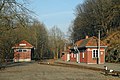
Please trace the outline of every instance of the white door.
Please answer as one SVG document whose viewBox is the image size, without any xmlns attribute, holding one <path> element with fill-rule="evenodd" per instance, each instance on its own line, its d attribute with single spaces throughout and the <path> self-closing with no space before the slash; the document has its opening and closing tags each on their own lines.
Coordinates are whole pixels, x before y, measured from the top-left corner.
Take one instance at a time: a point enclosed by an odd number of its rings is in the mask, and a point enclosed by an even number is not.
<svg viewBox="0 0 120 80">
<path fill-rule="evenodd" d="M 80 53 L 77 53 L 76 55 L 76 59 L 77 63 L 80 63 Z"/>
<path fill-rule="evenodd" d="M 67 61 L 70 61 L 70 54 L 67 54 Z"/>
</svg>

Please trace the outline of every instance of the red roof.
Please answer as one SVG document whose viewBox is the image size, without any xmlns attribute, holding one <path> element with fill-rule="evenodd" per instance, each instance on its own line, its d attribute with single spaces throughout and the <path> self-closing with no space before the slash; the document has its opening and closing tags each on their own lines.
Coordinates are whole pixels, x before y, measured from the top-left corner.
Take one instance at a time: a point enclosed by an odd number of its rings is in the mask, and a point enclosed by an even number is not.
<svg viewBox="0 0 120 80">
<path fill-rule="evenodd" d="M 11 48 L 33 48 L 33 46 L 31 44 L 24 40 L 23 40 L 17 44 L 14 44 L 16 45 Z"/>
<path fill-rule="evenodd" d="M 94 36 L 86 39 L 84 39 L 80 40 L 75 43 L 75 45 L 77 45 L 79 47 L 85 47 L 90 46 L 88 47 L 93 46 L 98 46 L 98 38 Z M 101 41 L 100 42 L 100 46 L 105 47 L 107 46 Z"/>
</svg>

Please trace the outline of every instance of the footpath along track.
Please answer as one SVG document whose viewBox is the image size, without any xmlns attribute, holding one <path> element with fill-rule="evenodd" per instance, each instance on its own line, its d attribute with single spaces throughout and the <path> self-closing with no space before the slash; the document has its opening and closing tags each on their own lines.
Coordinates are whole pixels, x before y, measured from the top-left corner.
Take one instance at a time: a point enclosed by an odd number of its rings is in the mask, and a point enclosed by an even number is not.
<svg viewBox="0 0 120 80">
<path fill-rule="evenodd" d="M 59 62 L 52 59 L 50 60 L 45 60 L 41 62 L 41 61 L 36 63 L 44 65 L 57 66 L 65 67 L 74 68 L 83 69 L 87 69 L 91 70 L 104 72 L 105 71 L 104 68 L 97 67 L 93 66 L 95 67 L 86 65 L 81 65 L 69 63 Z M 29 62 L 25 63 L 27 62 L 24 62 L 20 63 L 11 63 L 7 64 L 6 68 L 7 67 L 19 66 L 24 65 L 25 65 L 33 63 L 34 63 L 36 62 L 31 62 L 27 63 Z M 119 74 L 120 76 L 120 72 L 118 68 L 117 72 L 115 69 L 114 72 Z M 118 65 L 118 67 L 119 67 L 119 66 Z M 0 68 L 0 70 L 1 70 L 1 69 Z"/>
<path fill-rule="evenodd" d="M 59 62 L 55 62 L 51 63 L 47 62 L 40 62 L 39 64 L 47 65 L 54 66 L 69 67 L 72 68 L 84 69 L 88 69 L 91 70 L 104 72 L 104 69 L 100 68 L 87 66 L 79 65 L 71 64 Z M 120 71 L 113 71 L 115 72 L 119 74 L 120 74 Z"/>
<path fill-rule="evenodd" d="M 44 62 L 40 62 L 39 64 L 47 65 L 54 66 L 69 67 L 72 68 L 84 69 L 88 69 L 98 71 L 103 71 L 105 69 L 97 68 L 96 68 L 84 66 L 72 64 L 63 63 L 59 62 L 50 63 Z"/>
</svg>

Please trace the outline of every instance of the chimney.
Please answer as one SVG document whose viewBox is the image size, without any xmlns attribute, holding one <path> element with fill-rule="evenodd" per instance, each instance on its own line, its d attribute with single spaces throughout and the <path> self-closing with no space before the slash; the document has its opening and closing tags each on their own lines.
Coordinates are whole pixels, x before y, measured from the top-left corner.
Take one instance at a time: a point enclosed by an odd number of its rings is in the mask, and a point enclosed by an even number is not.
<svg viewBox="0 0 120 80">
<path fill-rule="evenodd" d="M 88 39 L 90 37 L 88 36 L 87 35 L 85 39 Z"/>
</svg>

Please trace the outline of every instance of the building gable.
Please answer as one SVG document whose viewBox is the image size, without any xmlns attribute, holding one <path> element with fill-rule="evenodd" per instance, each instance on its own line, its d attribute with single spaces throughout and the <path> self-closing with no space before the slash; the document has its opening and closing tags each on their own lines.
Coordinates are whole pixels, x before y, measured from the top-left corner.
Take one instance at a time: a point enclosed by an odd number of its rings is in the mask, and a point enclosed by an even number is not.
<svg viewBox="0 0 120 80">
<path fill-rule="evenodd" d="M 17 44 L 14 44 L 16 45 L 11 48 L 33 48 L 33 46 L 29 43 L 26 41 L 24 40 L 22 41 Z"/>
</svg>

